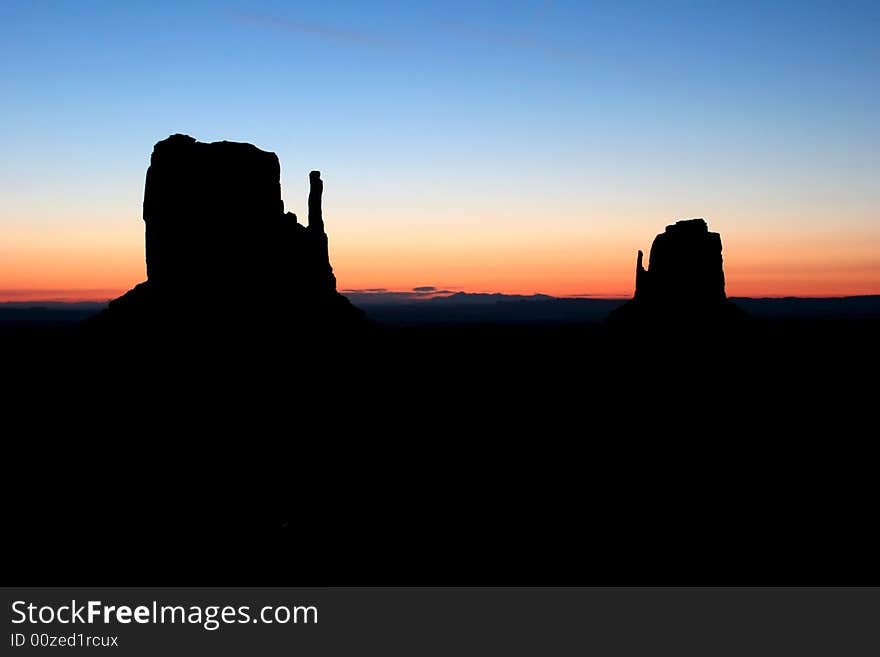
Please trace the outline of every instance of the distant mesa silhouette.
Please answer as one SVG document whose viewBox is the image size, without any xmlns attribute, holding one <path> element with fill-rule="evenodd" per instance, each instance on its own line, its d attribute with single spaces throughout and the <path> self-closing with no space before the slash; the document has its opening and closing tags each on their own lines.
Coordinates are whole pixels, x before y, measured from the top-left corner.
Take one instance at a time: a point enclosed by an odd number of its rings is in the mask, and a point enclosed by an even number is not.
<svg viewBox="0 0 880 657">
<path fill-rule="evenodd" d="M 666 227 L 665 232 L 657 235 L 651 247 L 649 267 L 645 270 L 642 250 L 638 251 L 636 270 L 636 287 L 633 299 L 611 313 L 609 320 L 613 323 L 624 324 L 640 323 L 677 324 L 693 322 L 724 322 L 744 318 L 746 314 L 726 298 L 721 238 L 718 233 L 710 232 L 704 218 L 677 221 Z"/>
<path fill-rule="evenodd" d="M 322 213 L 323 182 L 318 171 L 311 171 L 307 227 L 299 223 L 294 213 L 285 212 L 281 194 L 279 157 L 247 143 L 227 142 L 202 143 L 187 135 L 175 134 L 155 145 L 146 177 L 143 210 L 145 228 L 147 280 L 112 302 L 97 320 L 106 324 L 152 325 L 210 322 L 213 326 L 239 322 L 272 323 L 277 329 L 286 326 L 308 329 L 360 325 L 366 322 L 365 315 L 336 290 L 336 280 L 330 263 Z M 254 311 L 239 313 L 242 305 Z M 224 312 L 238 305 L 236 312 Z"/>
</svg>

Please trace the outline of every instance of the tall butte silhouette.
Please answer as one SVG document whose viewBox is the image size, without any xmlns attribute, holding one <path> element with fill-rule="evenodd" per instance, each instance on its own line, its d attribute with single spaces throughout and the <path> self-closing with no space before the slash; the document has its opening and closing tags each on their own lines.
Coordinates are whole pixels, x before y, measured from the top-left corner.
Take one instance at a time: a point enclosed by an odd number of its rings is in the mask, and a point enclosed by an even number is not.
<svg viewBox="0 0 880 657">
<path fill-rule="evenodd" d="M 657 235 L 652 245 L 648 270 L 643 266 L 643 252 L 639 250 L 637 256 L 635 293 L 633 299 L 611 313 L 609 319 L 612 323 L 629 325 L 645 323 L 674 326 L 692 323 L 723 323 L 745 317 L 745 313 L 726 298 L 721 238 L 718 233 L 710 232 L 704 218 L 677 221 L 666 227 L 665 232 Z"/>
<path fill-rule="evenodd" d="M 143 210 L 145 226 L 147 280 L 113 301 L 96 321 L 103 326 L 154 327 L 202 326 L 239 328 L 243 325 L 271 326 L 272 331 L 331 329 L 359 326 L 367 322 L 363 313 L 336 291 L 336 281 L 330 262 L 322 212 L 323 182 L 318 171 L 311 171 L 307 227 L 299 223 L 294 213 L 285 212 L 281 196 L 279 160 L 275 153 L 263 151 L 251 144 L 232 142 L 202 143 L 187 135 L 175 134 L 155 144 L 146 176 Z"/>
</svg>

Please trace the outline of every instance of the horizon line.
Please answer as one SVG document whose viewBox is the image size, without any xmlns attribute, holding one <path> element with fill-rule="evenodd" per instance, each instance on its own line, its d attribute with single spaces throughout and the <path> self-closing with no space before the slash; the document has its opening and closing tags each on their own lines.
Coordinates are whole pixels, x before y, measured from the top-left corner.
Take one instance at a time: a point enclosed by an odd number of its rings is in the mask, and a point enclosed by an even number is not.
<svg viewBox="0 0 880 657">
<path fill-rule="evenodd" d="M 340 294 L 380 299 L 385 296 L 417 302 L 440 298 L 448 298 L 457 294 L 478 295 L 496 295 L 512 297 L 546 297 L 562 300 L 584 300 L 625 301 L 632 298 L 632 294 L 623 295 L 618 293 L 562 294 L 553 294 L 538 292 L 509 292 L 470 290 L 447 290 L 427 291 L 415 289 L 353 288 L 339 289 Z M 0 289 L 0 304 L 25 303 L 29 304 L 44 303 L 71 304 L 82 303 L 108 303 L 131 289 L 86 288 L 56 289 L 24 288 L 20 289 Z M 727 295 L 728 299 L 840 299 L 862 297 L 880 296 L 880 291 L 864 293 L 818 294 L 779 294 Z"/>
</svg>

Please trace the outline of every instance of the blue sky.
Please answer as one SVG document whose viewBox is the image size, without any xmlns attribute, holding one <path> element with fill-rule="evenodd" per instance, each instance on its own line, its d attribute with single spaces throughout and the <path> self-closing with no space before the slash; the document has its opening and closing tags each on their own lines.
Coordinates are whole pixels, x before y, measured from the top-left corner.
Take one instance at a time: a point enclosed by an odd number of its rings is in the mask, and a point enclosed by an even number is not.
<svg viewBox="0 0 880 657">
<path fill-rule="evenodd" d="M 798 280 L 797 289 L 829 277 L 823 269 L 855 261 L 865 272 L 866 289 L 880 282 L 864 248 L 880 246 L 877 181 L 880 170 L 880 3 L 862 2 L 159 2 L 6 2 L 0 5 L 0 78 L 2 85 L 0 188 L 0 256 L 30 250 L 40 259 L 66 248 L 74 287 L 80 260 L 73 251 L 80 235 L 101 235 L 105 249 L 128 255 L 143 247 L 139 204 L 152 143 L 180 131 L 204 140 L 243 140 L 280 154 L 285 200 L 293 210 L 302 210 L 309 169 L 325 170 L 335 265 L 343 281 L 373 287 L 385 276 L 389 285 L 488 286 L 520 291 L 566 291 L 596 281 L 605 288 L 629 286 L 633 248 L 645 248 L 666 223 L 684 216 L 705 216 L 742 255 L 743 278 L 759 287 L 763 244 L 770 254 L 789 247 L 803 259 L 787 262 L 788 277 L 807 268 L 830 243 L 839 259 Z M 535 290 L 513 270 L 482 277 L 478 260 L 482 251 L 493 268 L 515 267 L 516 258 L 534 258 Z M 421 253 L 425 269 L 368 267 L 394 256 L 395 250 Z M 25 285 L 28 278 L 0 268 L 0 288 Z M 571 271 L 571 281 L 558 283 L 564 272 L 542 264 L 555 256 Z M 471 239 L 475 253 L 454 246 Z M 772 290 L 786 282 L 777 271 Z"/>
</svg>

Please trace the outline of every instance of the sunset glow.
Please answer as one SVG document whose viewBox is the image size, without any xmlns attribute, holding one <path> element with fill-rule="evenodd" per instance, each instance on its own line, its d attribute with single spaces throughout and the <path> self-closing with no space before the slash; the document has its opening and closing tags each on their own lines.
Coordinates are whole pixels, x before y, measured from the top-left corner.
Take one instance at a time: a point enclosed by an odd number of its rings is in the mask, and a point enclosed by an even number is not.
<svg viewBox="0 0 880 657">
<path fill-rule="evenodd" d="M 0 54 L 6 63 L 0 173 L 0 300 L 107 300 L 145 280 L 142 204 L 144 176 L 154 142 L 184 131 L 201 140 L 245 140 L 280 156 L 284 204 L 304 218 L 308 171 L 320 168 L 325 181 L 325 217 L 338 289 L 435 287 L 455 291 L 622 297 L 633 293 L 636 252 L 676 219 L 702 217 L 722 236 L 728 296 L 829 296 L 880 294 L 880 129 L 879 45 L 870 32 L 880 10 L 873 4 L 845 11 L 817 3 L 731 3 L 722 20 L 699 5 L 639 5 L 638 11 L 580 2 L 425 6 L 341 4 L 334 12 L 250 2 L 248 15 L 219 11 L 210 3 L 147 3 L 51 5 L 12 2 L 0 8 Z"/>
</svg>

